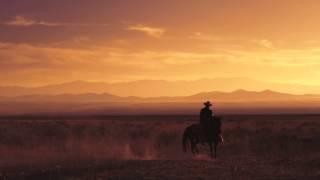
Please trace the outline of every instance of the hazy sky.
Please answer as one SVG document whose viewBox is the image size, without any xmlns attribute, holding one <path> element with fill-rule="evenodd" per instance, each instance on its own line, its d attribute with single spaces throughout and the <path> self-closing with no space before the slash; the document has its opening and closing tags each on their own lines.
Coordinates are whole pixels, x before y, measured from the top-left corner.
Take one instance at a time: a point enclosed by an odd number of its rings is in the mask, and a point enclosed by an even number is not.
<svg viewBox="0 0 320 180">
<path fill-rule="evenodd" d="M 247 77 L 259 80 L 306 84 L 320 84 L 320 0 L 161 0 L 0 0 L 0 85 L 38 85 L 80 80 L 113 82 L 146 79 L 183 80 L 222 77 Z"/>
</svg>

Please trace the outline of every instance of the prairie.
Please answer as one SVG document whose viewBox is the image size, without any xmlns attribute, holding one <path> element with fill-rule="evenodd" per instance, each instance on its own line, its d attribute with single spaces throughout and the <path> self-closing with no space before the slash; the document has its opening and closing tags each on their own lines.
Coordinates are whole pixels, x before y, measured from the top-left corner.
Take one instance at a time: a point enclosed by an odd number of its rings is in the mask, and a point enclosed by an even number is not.
<svg viewBox="0 0 320 180">
<path fill-rule="evenodd" d="M 184 128 L 193 123 L 197 123 L 198 116 L 181 116 L 153 116 L 112 116 L 83 118 L 77 117 L 51 117 L 47 118 L 35 117 L 2 118 L 0 126 L 0 179 L 151 179 L 303 179 L 320 179 L 320 116 L 316 115 L 223 115 L 223 135 L 226 142 L 218 147 L 218 158 L 213 160 L 208 157 L 208 149 L 205 145 L 200 148 L 201 154 L 194 156 L 189 152 L 183 153 L 182 149 L 181 138 Z"/>
</svg>

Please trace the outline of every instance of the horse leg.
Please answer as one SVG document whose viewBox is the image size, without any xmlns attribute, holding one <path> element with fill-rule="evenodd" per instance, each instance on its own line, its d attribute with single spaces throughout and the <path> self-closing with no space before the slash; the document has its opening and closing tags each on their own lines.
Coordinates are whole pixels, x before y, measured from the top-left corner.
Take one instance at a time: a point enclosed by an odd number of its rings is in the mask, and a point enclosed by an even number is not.
<svg viewBox="0 0 320 180">
<path fill-rule="evenodd" d="M 210 150 L 210 155 L 212 159 L 213 157 L 213 149 L 212 142 L 209 142 Z"/>
<path fill-rule="evenodd" d="M 195 145 L 195 150 L 196 154 L 200 154 L 199 153 L 198 147 L 196 142 Z"/>
<path fill-rule="evenodd" d="M 192 139 L 190 142 L 191 146 L 191 150 L 194 155 L 195 153 L 195 143 Z"/>
<path fill-rule="evenodd" d="M 199 153 L 197 145 L 198 143 L 198 139 L 196 138 L 195 137 L 192 141 L 192 146 L 194 154 L 198 154 Z"/>
<path fill-rule="evenodd" d="M 215 142 L 214 144 L 215 158 L 217 158 L 217 149 L 218 143 Z"/>
</svg>

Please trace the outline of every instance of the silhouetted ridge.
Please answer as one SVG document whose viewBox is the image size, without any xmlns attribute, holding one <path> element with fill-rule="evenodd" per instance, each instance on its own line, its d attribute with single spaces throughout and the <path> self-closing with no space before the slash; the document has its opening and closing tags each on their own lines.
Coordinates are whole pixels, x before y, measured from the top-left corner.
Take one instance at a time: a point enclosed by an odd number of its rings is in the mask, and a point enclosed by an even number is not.
<svg viewBox="0 0 320 180">
<path fill-rule="evenodd" d="M 272 88 L 272 90 L 265 90 L 264 93 L 281 92 L 286 92 L 296 94 L 311 94 L 315 92 L 320 92 L 320 86 L 312 86 L 276 83 L 264 82 L 246 78 L 217 78 L 213 79 L 204 79 L 189 81 L 176 81 L 154 80 L 144 80 L 128 82 L 111 83 L 97 82 L 76 81 L 65 83 L 36 87 L 22 87 L 16 86 L 4 87 L 0 87 L 0 92 L 1 96 L 17 96 L 37 94 L 48 95 L 57 95 L 66 93 L 71 94 L 100 93 L 108 93 L 120 96 L 154 97 L 167 96 L 188 96 L 202 92 L 211 92 L 213 91 L 226 92 L 247 93 L 251 91 L 259 91 Z M 147 91 L 151 88 L 152 86 L 153 91 Z"/>
</svg>

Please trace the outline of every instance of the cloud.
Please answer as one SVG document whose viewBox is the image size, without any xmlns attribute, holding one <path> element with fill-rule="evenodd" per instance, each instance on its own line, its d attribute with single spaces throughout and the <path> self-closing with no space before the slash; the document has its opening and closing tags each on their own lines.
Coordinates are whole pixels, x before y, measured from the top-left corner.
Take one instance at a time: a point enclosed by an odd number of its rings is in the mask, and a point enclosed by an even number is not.
<svg viewBox="0 0 320 180">
<path fill-rule="evenodd" d="M 16 16 L 14 19 L 7 22 L 4 24 L 11 26 L 33 26 L 37 25 L 48 26 L 60 26 L 62 25 L 57 23 L 53 23 L 42 21 L 37 21 L 32 19 L 28 19 L 22 16 Z"/>
<path fill-rule="evenodd" d="M 274 44 L 270 41 L 266 39 L 261 39 L 263 40 L 252 40 L 260 46 L 268 49 L 275 49 Z"/>
<path fill-rule="evenodd" d="M 142 72 L 158 70 L 167 68 L 167 67 L 195 65 L 222 62 L 232 58 L 227 55 L 213 52 L 211 53 L 202 53 L 179 51 L 132 51 L 124 49 L 97 46 L 89 48 L 60 48 L 55 46 L 43 45 L 37 45 L 17 43 L 0 43 L 0 70 L 7 71 L 26 71 L 31 72 L 40 70 L 43 71 L 64 71 L 64 73 L 77 71 L 84 74 L 88 71 L 96 73 L 106 74 L 106 69 L 114 76 L 122 76 L 123 73 L 130 74 L 130 72 Z M 85 37 L 83 40 L 87 40 Z"/>
<path fill-rule="evenodd" d="M 54 22 L 40 21 L 28 18 L 21 16 L 16 16 L 11 20 L 6 22 L 3 24 L 10 26 L 20 26 L 24 27 L 33 26 L 46 26 L 50 27 L 59 26 L 108 26 L 108 24 L 92 23 L 60 23 Z"/>
<path fill-rule="evenodd" d="M 277 50 L 270 52 L 260 51 L 238 51 L 216 50 L 208 52 L 174 51 L 134 51 L 118 48 L 113 48 L 102 46 L 97 46 L 85 48 L 60 48 L 55 46 L 51 46 L 26 44 L 4 43 L 0 43 L 0 70 L 25 70 L 40 69 L 44 70 L 49 69 L 67 69 L 72 70 L 76 69 L 77 71 L 88 70 L 96 71 L 98 69 L 102 69 L 110 67 L 118 67 L 114 70 L 124 69 L 123 70 L 129 69 L 137 71 L 164 69 L 168 67 L 188 66 L 199 65 L 204 66 L 231 63 L 260 64 L 268 66 L 272 65 L 279 66 L 303 66 L 320 65 L 318 60 L 320 56 L 319 53 L 320 49 L 290 50 Z M 80 37 L 75 41 L 88 41 L 87 37 Z"/>
<path fill-rule="evenodd" d="M 163 34 L 167 31 L 163 28 L 161 28 L 151 27 L 143 25 L 132 25 L 134 26 L 130 26 L 126 29 L 133 31 L 138 31 L 146 34 L 152 37 L 159 38 L 164 35 Z"/>
<path fill-rule="evenodd" d="M 214 41 L 221 40 L 221 38 L 219 37 L 208 34 L 207 34 L 200 32 L 196 32 L 190 36 L 190 37 L 188 38 L 197 40 L 210 41 Z"/>
<path fill-rule="evenodd" d="M 166 50 L 131 50 L 104 45 L 99 46 L 93 45 L 86 48 L 72 48 L 64 46 L 60 47 L 56 45 L 13 43 L 0 43 L 0 70 L 2 73 L 1 81 L 5 80 L 20 83 L 28 82 L 33 83 L 56 82 L 69 81 L 80 79 L 100 81 L 126 81 L 134 79 L 159 79 L 163 78 L 168 79 L 172 79 L 172 77 L 200 77 L 223 76 L 233 73 L 236 75 L 259 75 L 266 78 L 273 73 L 273 75 L 283 70 L 291 69 L 292 72 L 305 72 L 304 70 L 309 68 L 308 73 L 316 72 L 320 66 L 319 57 L 320 48 L 294 49 L 265 51 L 257 48 L 257 51 L 247 50 L 227 50 L 219 49 L 208 51 Z M 80 37 L 75 41 L 87 41 L 88 37 Z M 262 68 L 262 71 L 256 71 L 257 68 Z"/>
</svg>

